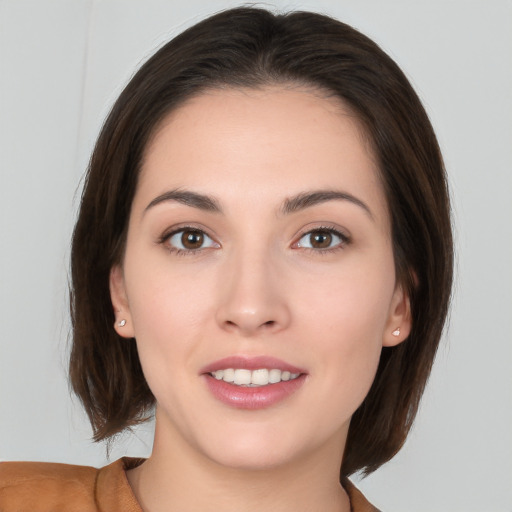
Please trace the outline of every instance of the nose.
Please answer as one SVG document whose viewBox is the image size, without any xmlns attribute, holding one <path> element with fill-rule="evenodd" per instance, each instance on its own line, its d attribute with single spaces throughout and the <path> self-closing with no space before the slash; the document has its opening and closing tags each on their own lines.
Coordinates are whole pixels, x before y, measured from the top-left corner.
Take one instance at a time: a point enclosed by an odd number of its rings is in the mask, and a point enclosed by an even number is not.
<svg viewBox="0 0 512 512">
<path fill-rule="evenodd" d="M 254 251 L 241 251 L 227 262 L 220 286 L 220 298 L 216 314 L 217 323 L 224 331 L 235 332 L 244 337 L 249 337 L 264 333 L 276 333 L 288 327 L 291 319 L 282 273 L 277 269 L 270 256 L 263 253 L 259 254 Z"/>
</svg>

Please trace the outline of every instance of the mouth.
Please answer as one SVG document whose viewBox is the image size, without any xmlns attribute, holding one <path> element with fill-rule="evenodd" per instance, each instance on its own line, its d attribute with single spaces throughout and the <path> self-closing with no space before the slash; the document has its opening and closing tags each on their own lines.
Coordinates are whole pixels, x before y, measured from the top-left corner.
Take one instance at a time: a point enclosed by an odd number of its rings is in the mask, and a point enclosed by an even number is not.
<svg viewBox="0 0 512 512">
<path fill-rule="evenodd" d="M 224 404 L 239 409 L 262 409 L 272 406 L 285 400 L 292 395 L 298 392 L 306 380 L 307 375 L 306 371 L 276 358 L 264 356 L 253 357 L 233 356 L 215 362 L 202 369 L 201 373 L 209 390 L 215 398 Z"/>
<path fill-rule="evenodd" d="M 257 387 L 266 386 L 270 384 L 276 384 L 296 379 L 301 375 L 301 372 L 293 373 L 287 370 L 283 370 L 276 368 L 267 369 L 263 368 L 253 370 L 238 368 L 228 368 L 226 369 L 221 369 L 208 373 L 214 378 L 237 386 L 250 387 Z"/>
</svg>

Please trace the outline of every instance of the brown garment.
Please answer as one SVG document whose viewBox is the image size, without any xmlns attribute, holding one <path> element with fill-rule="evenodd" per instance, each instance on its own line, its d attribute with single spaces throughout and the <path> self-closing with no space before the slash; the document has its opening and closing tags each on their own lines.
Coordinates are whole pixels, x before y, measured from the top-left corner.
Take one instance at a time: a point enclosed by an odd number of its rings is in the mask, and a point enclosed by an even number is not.
<svg viewBox="0 0 512 512">
<path fill-rule="evenodd" d="M 128 482 L 125 471 L 141 464 L 145 460 L 125 457 L 101 469 L 84 466 L 79 466 L 55 463 L 27 462 L 8 462 L 0 463 L 0 512 L 143 512 L 136 499 Z M 343 485 L 349 494 L 352 512 L 380 512 L 371 505 L 350 481 L 346 480 Z"/>
</svg>

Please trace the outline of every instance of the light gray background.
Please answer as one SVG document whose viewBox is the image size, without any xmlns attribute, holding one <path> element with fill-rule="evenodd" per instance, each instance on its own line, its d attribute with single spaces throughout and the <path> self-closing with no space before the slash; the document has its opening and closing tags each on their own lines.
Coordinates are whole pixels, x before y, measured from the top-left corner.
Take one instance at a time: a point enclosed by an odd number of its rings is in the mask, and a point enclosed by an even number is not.
<svg viewBox="0 0 512 512">
<path fill-rule="evenodd" d="M 313 2 L 277 2 L 267 5 L 285 9 L 309 9 L 331 14 L 365 32 L 383 46 L 405 71 L 426 105 L 442 146 L 451 182 L 458 257 L 457 279 L 451 319 L 416 425 L 403 450 L 391 462 L 358 485 L 381 509 L 396 512 L 512 511 L 512 325 L 512 199 L 512 1 L 502 0 L 392 0 L 325 0 Z M 80 180 L 103 117 L 135 68 L 163 42 L 206 15 L 240 2 L 196 0 L 0 0 L 0 459 L 57 461 L 100 466 L 107 462 L 104 446 L 89 443 L 90 429 L 79 406 L 71 400 L 66 381 L 68 322 L 67 305 L 67 276 L 70 235 L 79 195 Z M 151 444 L 151 424 L 117 443 L 111 457 L 149 454 Z"/>
</svg>

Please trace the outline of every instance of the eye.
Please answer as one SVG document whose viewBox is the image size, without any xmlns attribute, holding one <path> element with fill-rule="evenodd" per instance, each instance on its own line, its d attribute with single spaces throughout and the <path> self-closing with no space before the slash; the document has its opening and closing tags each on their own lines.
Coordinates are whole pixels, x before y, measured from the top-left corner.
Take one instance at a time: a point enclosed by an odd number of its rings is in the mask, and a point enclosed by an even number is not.
<svg viewBox="0 0 512 512">
<path fill-rule="evenodd" d="M 323 250 L 340 248 L 349 241 L 348 237 L 337 231 L 331 228 L 320 228 L 308 232 L 301 237 L 295 246 L 301 248 Z"/>
<path fill-rule="evenodd" d="M 219 245 L 215 242 L 204 232 L 198 229 L 187 228 L 189 229 L 182 229 L 173 233 L 166 237 L 167 242 L 171 249 L 177 252 L 190 252 L 212 247 L 219 247 Z"/>
</svg>

